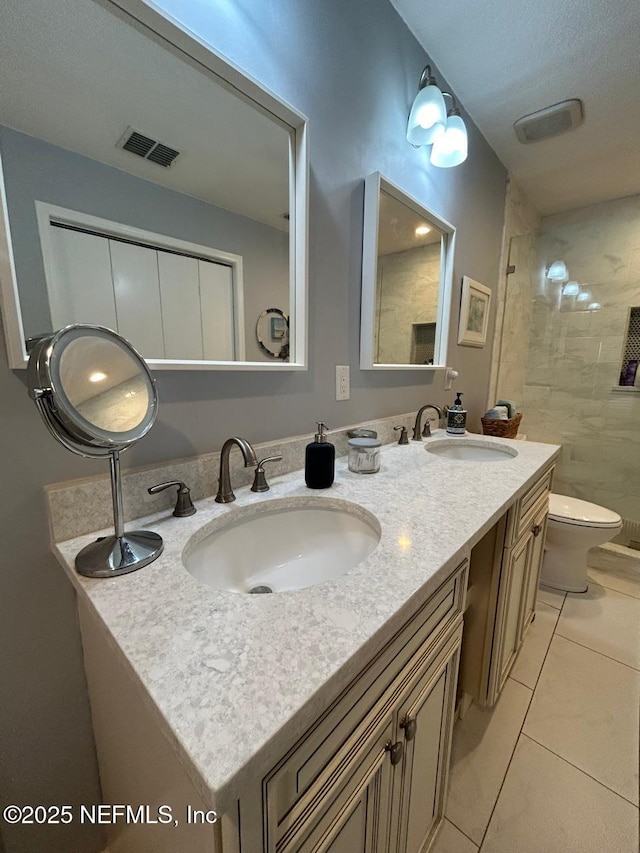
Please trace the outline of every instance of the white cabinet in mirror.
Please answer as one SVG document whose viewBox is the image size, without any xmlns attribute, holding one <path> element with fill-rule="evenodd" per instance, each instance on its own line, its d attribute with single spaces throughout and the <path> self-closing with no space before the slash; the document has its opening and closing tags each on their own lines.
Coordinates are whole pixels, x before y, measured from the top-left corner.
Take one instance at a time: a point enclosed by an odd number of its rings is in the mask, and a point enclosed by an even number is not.
<svg viewBox="0 0 640 853">
<path fill-rule="evenodd" d="M 450 307 L 455 228 L 376 172 L 366 178 L 365 189 L 361 316 L 361 368 L 378 370 L 405 369 L 433 370 L 445 368 Z"/>
<path fill-rule="evenodd" d="M 75 322 L 107 326 L 130 340 L 153 369 L 285 370 L 306 369 L 307 285 L 306 278 L 308 169 L 306 119 L 161 12 L 138 0 L 66 0 L 44 6 L 34 0 L 8 0 L 0 39 L 0 292 L 11 368 L 25 367 L 32 341 Z M 261 347 L 256 334 L 256 321 L 269 306 L 276 306 L 287 320 L 287 350 L 275 357 Z"/>
</svg>

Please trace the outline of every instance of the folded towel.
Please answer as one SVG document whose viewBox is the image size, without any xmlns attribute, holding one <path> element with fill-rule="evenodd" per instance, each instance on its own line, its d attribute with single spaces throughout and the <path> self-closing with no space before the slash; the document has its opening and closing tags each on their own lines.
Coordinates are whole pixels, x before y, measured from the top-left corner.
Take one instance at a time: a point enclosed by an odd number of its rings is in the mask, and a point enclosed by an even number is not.
<svg viewBox="0 0 640 853">
<path fill-rule="evenodd" d="M 487 419 L 502 420 L 508 420 L 507 410 L 506 407 L 494 407 L 486 412 L 483 417 Z"/>
<path fill-rule="evenodd" d="M 498 400 L 495 407 L 505 406 L 507 407 L 508 415 L 509 419 L 514 418 L 517 412 L 517 408 L 515 402 L 508 400 Z"/>
</svg>

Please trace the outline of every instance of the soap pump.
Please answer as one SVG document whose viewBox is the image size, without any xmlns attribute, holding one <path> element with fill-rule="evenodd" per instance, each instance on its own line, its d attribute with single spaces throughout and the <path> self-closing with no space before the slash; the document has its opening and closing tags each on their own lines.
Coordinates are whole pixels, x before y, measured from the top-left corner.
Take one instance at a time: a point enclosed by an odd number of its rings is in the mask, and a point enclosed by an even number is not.
<svg viewBox="0 0 640 853">
<path fill-rule="evenodd" d="M 328 442 L 326 436 L 326 425 L 322 422 L 318 422 L 314 441 L 306 445 L 305 460 L 305 480 L 307 487 L 315 489 L 322 489 L 330 487 L 334 482 L 335 449 L 334 445 Z"/>
<path fill-rule="evenodd" d="M 461 397 L 463 396 L 461 392 L 456 392 L 456 399 L 452 407 L 448 408 L 446 433 L 453 435 L 464 435 L 466 431 L 466 422 L 467 412 L 463 407 Z"/>
</svg>

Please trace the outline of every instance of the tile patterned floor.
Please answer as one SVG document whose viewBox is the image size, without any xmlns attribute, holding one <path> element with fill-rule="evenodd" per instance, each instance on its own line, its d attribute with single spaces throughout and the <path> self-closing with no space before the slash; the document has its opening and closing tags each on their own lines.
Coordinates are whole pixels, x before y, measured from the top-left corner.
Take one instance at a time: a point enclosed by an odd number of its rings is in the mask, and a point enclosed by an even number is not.
<svg viewBox="0 0 640 853">
<path fill-rule="evenodd" d="M 536 616 L 495 709 L 486 712 L 473 705 L 455 728 L 449 795 L 444 825 L 431 853 L 639 853 L 639 802 L 640 656 L 640 576 L 614 564 L 589 570 L 590 592 L 580 596 L 540 589 Z"/>
</svg>

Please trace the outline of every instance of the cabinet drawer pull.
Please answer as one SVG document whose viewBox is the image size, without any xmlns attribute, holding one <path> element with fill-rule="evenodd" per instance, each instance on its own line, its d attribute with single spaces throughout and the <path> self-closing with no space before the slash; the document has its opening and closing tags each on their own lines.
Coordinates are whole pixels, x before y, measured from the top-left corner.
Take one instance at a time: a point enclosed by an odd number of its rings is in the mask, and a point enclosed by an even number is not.
<svg viewBox="0 0 640 853">
<path fill-rule="evenodd" d="M 535 524 L 532 528 L 532 532 L 534 537 L 537 537 L 540 533 L 542 529 L 542 525 L 538 524 Z"/>
<path fill-rule="evenodd" d="M 401 761 L 403 753 L 403 745 L 400 741 L 393 743 L 389 740 L 385 745 L 385 750 L 390 753 L 390 758 L 392 766 L 395 766 Z"/>
<path fill-rule="evenodd" d="M 415 737 L 417 730 L 417 720 L 414 718 L 405 717 L 405 719 L 400 723 L 400 727 L 404 730 L 405 738 L 408 741 L 412 741 Z"/>
</svg>

